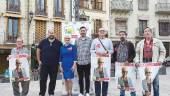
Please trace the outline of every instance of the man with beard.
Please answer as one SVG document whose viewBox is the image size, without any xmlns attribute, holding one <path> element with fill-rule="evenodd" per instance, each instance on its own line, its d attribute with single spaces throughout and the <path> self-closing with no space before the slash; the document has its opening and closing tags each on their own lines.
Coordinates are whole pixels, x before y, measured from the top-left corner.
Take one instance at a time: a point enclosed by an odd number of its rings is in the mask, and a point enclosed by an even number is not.
<svg viewBox="0 0 170 96">
<path fill-rule="evenodd" d="M 50 80 L 49 84 L 48 88 L 49 88 L 48 90 L 49 96 L 54 96 L 54 92 L 55 88 L 57 75 L 59 62 L 60 50 L 60 48 L 62 44 L 59 40 L 56 39 L 54 35 L 54 31 L 51 29 L 49 30 L 48 31 L 48 38 L 45 39 L 40 42 L 37 49 L 37 59 L 39 64 L 40 74 L 40 91 L 39 95 L 41 96 L 45 96 L 46 89 L 46 85 L 48 76 L 49 74 Z"/>
<path fill-rule="evenodd" d="M 89 50 L 90 50 L 92 40 L 90 40 L 92 39 L 86 36 L 87 31 L 86 27 L 82 26 L 81 28 L 80 26 L 80 36 L 81 34 L 80 39 L 79 37 L 77 41 L 76 39 L 77 53 L 77 70 L 79 78 L 79 82 L 80 92 L 79 96 L 83 96 L 84 94 L 84 84 L 85 86 L 85 96 L 89 96 L 90 80 L 90 71 L 91 63 L 90 65 L 91 59 L 90 55 L 91 55 Z M 85 83 L 84 81 L 85 79 Z"/>
<path fill-rule="evenodd" d="M 114 51 L 113 55 L 112 60 L 113 63 L 118 62 L 122 62 L 126 64 L 133 62 L 133 60 L 135 56 L 136 52 L 135 54 L 135 49 L 133 43 L 129 41 L 125 40 L 127 39 L 127 33 L 125 31 L 121 31 L 119 32 L 120 40 L 120 41 L 115 44 L 114 47 Z"/>
</svg>

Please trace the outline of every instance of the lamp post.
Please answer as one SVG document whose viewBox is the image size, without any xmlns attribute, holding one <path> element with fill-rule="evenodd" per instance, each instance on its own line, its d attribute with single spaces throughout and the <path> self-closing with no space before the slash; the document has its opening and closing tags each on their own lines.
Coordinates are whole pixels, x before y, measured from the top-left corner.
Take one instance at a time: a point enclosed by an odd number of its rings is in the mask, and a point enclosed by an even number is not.
<svg viewBox="0 0 170 96">
<path fill-rule="evenodd" d="M 30 34 L 29 30 L 30 32 L 30 27 L 33 16 L 33 12 L 31 10 L 28 14 L 28 33 L 27 37 L 28 35 L 27 40 L 27 45 L 29 48 L 29 32 Z"/>
</svg>

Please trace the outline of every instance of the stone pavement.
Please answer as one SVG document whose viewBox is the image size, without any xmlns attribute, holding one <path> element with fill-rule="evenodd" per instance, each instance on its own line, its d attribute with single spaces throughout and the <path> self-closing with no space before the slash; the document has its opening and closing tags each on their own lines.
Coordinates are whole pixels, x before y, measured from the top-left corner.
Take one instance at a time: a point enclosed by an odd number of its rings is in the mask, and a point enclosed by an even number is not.
<svg viewBox="0 0 170 96">
<path fill-rule="evenodd" d="M 169 84 L 170 80 L 170 67 L 167 68 L 167 74 L 169 75 L 160 75 L 160 96 L 170 96 L 170 82 Z M 13 96 L 12 85 L 9 83 L 0 83 L 0 96 Z M 30 88 L 28 96 L 38 96 L 39 90 L 39 82 L 37 81 L 31 81 L 30 84 Z M 113 78 L 112 78 L 109 84 L 109 87 L 108 96 L 119 96 L 119 91 L 116 87 L 115 83 L 115 79 Z M 62 80 L 57 80 L 55 94 L 55 96 L 62 96 L 62 94 L 64 91 L 65 90 Z M 139 80 L 137 80 L 136 86 L 137 92 L 137 96 L 142 96 L 141 94 L 141 90 L 139 82 Z M 79 85 L 75 83 L 78 83 L 76 79 L 74 82 L 74 85 L 78 86 Z M 77 90 L 73 93 L 78 93 L 78 88 Z M 125 96 L 129 96 L 128 94 Z M 90 85 L 93 86 L 93 84 Z M 49 94 L 45 95 L 48 96 L 48 95 Z M 95 95 L 90 95 L 93 96 Z"/>
</svg>

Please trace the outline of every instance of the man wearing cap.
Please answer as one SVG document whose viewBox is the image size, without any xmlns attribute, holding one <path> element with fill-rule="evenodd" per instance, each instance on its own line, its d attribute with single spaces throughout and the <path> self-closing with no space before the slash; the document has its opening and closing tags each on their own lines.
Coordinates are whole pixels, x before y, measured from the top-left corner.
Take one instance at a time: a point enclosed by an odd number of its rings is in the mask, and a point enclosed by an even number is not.
<svg viewBox="0 0 170 96">
<path fill-rule="evenodd" d="M 119 33 L 120 41 L 115 44 L 114 47 L 114 52 L 112 57 L 112 61 L 113 63 L 118 62 L 122 62 L 126 64 L 131 63 L 129 62 L 133 62 L 134 57 L 135 59 L 136 52 L 135 54 L 135 49 L 133 43 L 129 41 L 127 41 L 127 33 L 124 31 L 120 31 Z"/>
<path fill-rule="evenodd" d="M 55 88 L 57 75 L 59 63 L 60 49 L 60 48 L 62 44 L 59 40 L 56 39 L 54 35 L 54 31 L 51 29 L 48 30 L 48 36 L 49 34 L 48 38 L 45 39 L 40 42 L 37 49 L 37 59 L 39 64 L 40 74 L 40 91 L 39 95 L 41 96 L 45 96 L 46 88 L 47 86 L 46 85 L 48 76 L 49 74 L 50 80 L 49 84 L 48 89 L 49 87 L 48 92 L 49 96 L 54 96 L 54 92 Z"/>
<path fill-rule="evenodd" d="M 105 28 L 100 28 L 98 34 L 98 38 L 97 38 L 92 41 L 91 48 L 91 54 L 97 57 L 107 57 L 111 56 L 111 55 L 113 52 L 113 46 L 112 41 L 108 38 L 107 37 L 107 30 L 103 29 Z M 108 86 L 109 82 L 105 80 L 100 80 L 102 81 L 95 81 L 95 96 L 100 96 L 102 92 L 102 96 L 107 96 L 108 88 Z M 101 86 L 102 83 L 102 88 Z"/>
</svg>

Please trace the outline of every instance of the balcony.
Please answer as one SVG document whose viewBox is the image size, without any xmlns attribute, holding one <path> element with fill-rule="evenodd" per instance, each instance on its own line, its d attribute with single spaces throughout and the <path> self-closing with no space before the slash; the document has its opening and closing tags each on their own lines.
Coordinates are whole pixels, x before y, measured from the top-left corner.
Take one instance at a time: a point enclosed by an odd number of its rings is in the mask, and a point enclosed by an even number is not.
<svg viewBox="0 0 170 96">
<path fill-rule="evenodd" d="M 35 15 L 38 16 L 47 16 L 47 12 L 45 10 L 41 10 L 37 9 L 35 12 Z"/>
<path fill-rule="evenodd" d="M 170 14 L 170 3 L 157 3 L 155 7 L 156 9 L 155 13 L 156 12 L 158 14 Z"/>
<path fill-rule="evenodd" d="M 112 0 L 111 3 L 111 11 L 114 12 L 129 12 L 133 10 L 133 7 L 132 2 L 123 0 Z"/>
<path fill-rule="evenodd" d="M 6 11 L 9 12 L 15 12 L 13 13 L 18 12 L 16 13 L 20 12 L 20 2 L 18 1 L 17 3 L 11 2 L 8 1 L 7 4 Z"/>
</svg>

